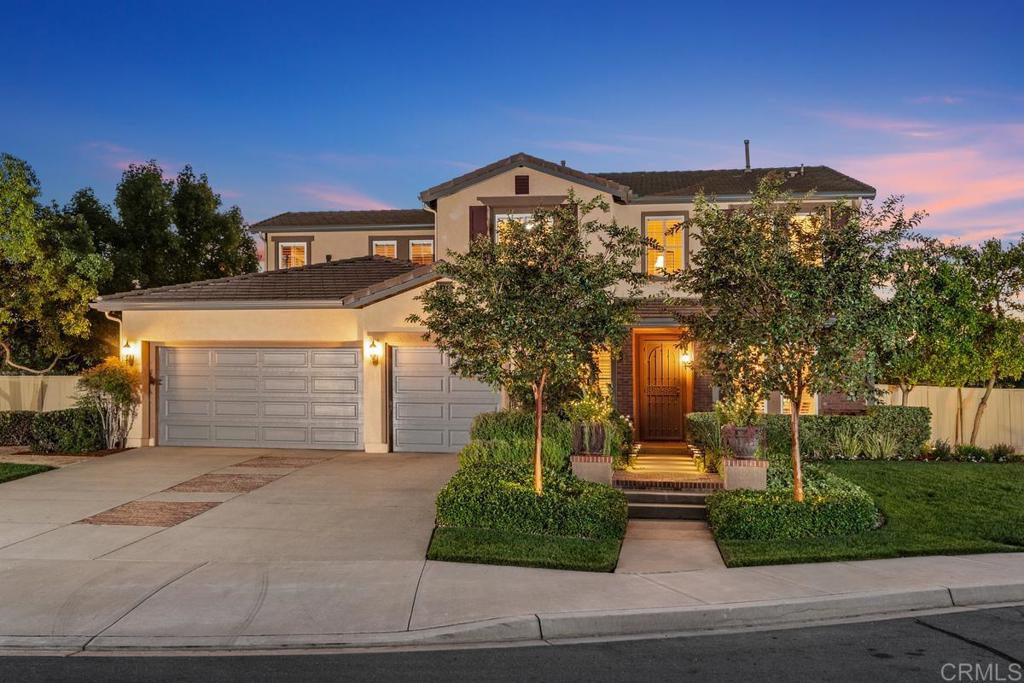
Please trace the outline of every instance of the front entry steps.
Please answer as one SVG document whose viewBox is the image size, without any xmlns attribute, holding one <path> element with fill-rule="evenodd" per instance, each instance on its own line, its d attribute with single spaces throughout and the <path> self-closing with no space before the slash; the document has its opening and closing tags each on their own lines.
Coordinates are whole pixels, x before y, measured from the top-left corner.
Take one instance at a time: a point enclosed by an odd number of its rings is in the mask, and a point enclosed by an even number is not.
<svg viewBox="0 0 1024 683">
<path fill-rule="evenodd" d="M 706 516 L 705 498 L 709 494 L 724 487 L 719 475 L 703 473 L 698 470 L 689 447 L 685 444 L 655 444 L 643 443 L 635 461 L 628 470 L 616 472 L 613 477 L 613 485 L 624 492 L 629 503 L 629 517 L 635 519 L 705 520 Z"/>
</svg>

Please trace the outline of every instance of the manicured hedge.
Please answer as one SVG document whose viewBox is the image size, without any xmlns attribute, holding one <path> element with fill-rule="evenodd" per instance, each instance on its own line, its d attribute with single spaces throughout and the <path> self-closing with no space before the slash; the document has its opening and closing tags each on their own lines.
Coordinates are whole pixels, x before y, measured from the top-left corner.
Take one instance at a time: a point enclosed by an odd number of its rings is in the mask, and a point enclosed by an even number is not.
<svg viewBox="0 0 1024 683">
<path fill-rule="evenodd" d="M 913 459 L 919 457 L 923 449 L 930 439 L 930 427 L 931 413 L 926 407 L 872 406 L 865 415 L 806 415 L 800 417 L 801 453 L 809 459 L 827 459 L 838 457 L 835 444 L 837 431 L 854 426 L 863 434 L 878 433 L 890 434 L 896 438 L 897 444 L 895 459 Z M 790 417 L 786 415 L 765 415 L 760 418 L 765 429 L 765 448 L 771 452 L 788 452 L 790 447 Z M 716 419 L 715 413 L 692 413 L 687 416 L 690 429 L 688 433 L 695 436 L 705 433 L 710 422 Z M 706 446 L 695 439 L 697 446 Z"/>
<path fill-rule="evenodd" d="M 73 408 L 34 414 L 32 425 L 32 440 L 31 447 L 33 451 L 43 453 L 78 453 L 102 450 L 105 446 L 100 418 L 97 411 L 91 408 Z"/>
<path fill-rule="evenodd" d="M 31 411 L 1 411 L 0 416 L 0 446 L 27 446 L 31 444 L 32 422 L 36 413 Z"/>
<path fill-rule="evenodd" d="M 804 483 L 805 499 L 803 503 L 794 502 L 792 495 L 792 478 L 785 459 L 775 457 L 769 467 L 769 483 L 767 492 L 743 490 L 718 492 L 708 497 L 707 503 L 709 523 L 716 537 L 725 540 L 785 540 L 853 534 L 870 530 L 877 524 L 879 514 L 871 496 L 855 484 L 813 465 L 804 467 Z"/>
<path fill-rule="evenodd" d="M 548 469 L 544 474 L 544 493 L 540 497 L 533 492 L 531 467 L 521 465 L 471 464 L 460 468 L 436 497 L 438 527 L 489 529 L 528 534 L 599 539 L 621 539 L 625 532 L 627 520 L 627 503 L 624 494 L 606 485 L 581 480 L 566 472 Z"/>
<path fill-rule="evenodd" d="M 511 441 L 523 439 L 532 441 L 534 437 L 534 413 L 520 410 L 502 410 L 481 414 L 476 417 L 471 428 L 471 438 L 488 441 L 494 440 Z M 572 435 L 568 422 L 549 412 L 543 417 L 543 437 L 568 453 L 571 447 Z"/>
<path fill-rule="evenodd" d="M 534 442 L 532 437 L 528 439 L 518 438 L 509 441 L 498 439 L 491 440 L 473 439 L 459 453 L 460 468 L 475 464 L 522 465 L 533 464 Z M 542 461 L 545 468 L 561 471 L 566 471 L 570 468 L 569 453 L 553 440 L 543 439 L 542 444 Z"/>
</svg>

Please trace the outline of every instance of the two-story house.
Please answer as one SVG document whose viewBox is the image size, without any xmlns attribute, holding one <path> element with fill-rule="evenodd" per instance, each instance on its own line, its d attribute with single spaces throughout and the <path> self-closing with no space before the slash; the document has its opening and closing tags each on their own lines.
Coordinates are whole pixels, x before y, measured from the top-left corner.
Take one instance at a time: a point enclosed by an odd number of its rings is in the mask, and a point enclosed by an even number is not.
<svg viewBox="0 0 1024 683">
<path fill-rule="evenodd" d="M 104 296 L 93 307 L 121 313 L 123 352 L 148 374 L 142 416 L 132 437 L 135 443 L 164 445 L 294 447 L 386 451 L 457 451 L 466 441 L 473 416 L 502 405 L 501 391 L 450 374 L 446 358 L 422 339 L 424 330 L 406 322 L 410 313 L 418 311 L 417 294 L 438 279 L 431 263 L 450 251 L 463 252 L 477 235 L 493 235 L 500 221 L 564 201 L 570 189 L 583 198 L 601 196 L 612 207 L 609 218 L 640 227 L 661 246 L 650 250 L 636 266 L 651 274 L 686 267 L 700 242 L 687 225 L 694 198 L 701 190 L 723 204 L 743 205 L 762 176 L 773 171 L 785 174 L 785 189 L 801 199 L 808 210 L 840 198 L 855 202 L 874 197 L 874 188 L 823 165 L 725 170 L 589 173 L 519 153 L 422 191 L 422 208 L 378 211 L 288 212 L 251 226 L 267 241 L 265 272 Z M 654 302 L 641 305 L 637 323 L 620 352 L 599 359 L 603 385 L 621 412 L 632 416 L 640 440 L 685 440 L 685 413 L 710 408 L 716 391 L 692 366 L 697 349 L 679 350 L 680 330 L 671 310 Z M 843 397 L 807 397 L 798 408 L 805 412 L 847 410 Z M 775 396 L 766 408 L 772 412 L 792 410 Z"/>
</svg>

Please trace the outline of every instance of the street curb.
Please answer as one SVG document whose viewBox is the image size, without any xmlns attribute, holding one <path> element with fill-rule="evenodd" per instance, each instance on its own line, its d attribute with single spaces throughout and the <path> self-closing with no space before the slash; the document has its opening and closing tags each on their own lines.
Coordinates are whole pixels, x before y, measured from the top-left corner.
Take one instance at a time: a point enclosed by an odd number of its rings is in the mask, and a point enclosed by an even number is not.
<svg viewBox="0 0 1024 683">
<path fill-rule="evenodd" d="M 538 615 L 544 639 L 559 639 L 622 636 L 678 632 L 710 631 L 724 629 L 780 625 L 955 607 L 947 588 L 936 587 L 906 591 L 891 591 L 734 604 L 689 606 L 667 609 L 652 609 L 543 614 Z"/>
<path fill-rule="evenodd" d="M 868 592 L 768 601 L 646 609 L 531 614 L 398 632 L 337 634 L 229 635 L 203 636 L 105 635 L 94 636 L 0 636 L 0 650 L 73 650 L 81 652 L 123 651 L 130 652 L 184 650 L 228 651 L 336 648 L 402 648 L 539 643 L 566 640 L 704 632 L 748 628 L 803 625 L 847 619 L 1000 604 L 1024 603 L 1024 583 L 968 585 Z"/>
</svg>

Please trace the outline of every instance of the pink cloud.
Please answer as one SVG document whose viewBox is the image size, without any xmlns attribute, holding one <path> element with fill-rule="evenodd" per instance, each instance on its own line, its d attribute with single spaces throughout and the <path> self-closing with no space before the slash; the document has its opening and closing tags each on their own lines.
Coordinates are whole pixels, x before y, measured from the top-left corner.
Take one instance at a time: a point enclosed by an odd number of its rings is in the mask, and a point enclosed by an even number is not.
<svg viewBox="0 0 1024 683">
<path fill-rule="evenodd" d="M 374 210 L 395 208 L 393 206 L 347 186 L 341 185 L 311 184 L 296 187 L 295 191 L 308 198 L 334 208 L 349 210 Z"/>
<path fill-rule="evenodd" d="M 964 97 L 948 95 L 927 95 L 910 98 L 907 101 L 913 104 L 933 104 L 954 105 L 964 103 Z"/>
<path fill-rule="evenodd" d="M 810 111 L 806 113 L 842 127 L 888 133 L 913 138 L 933 138 L 943 136 L 948 132 L 945 128 L 930 122 L 882 116 L 878 115 L 831 110 L 829 111 Z"/>
</svg>

